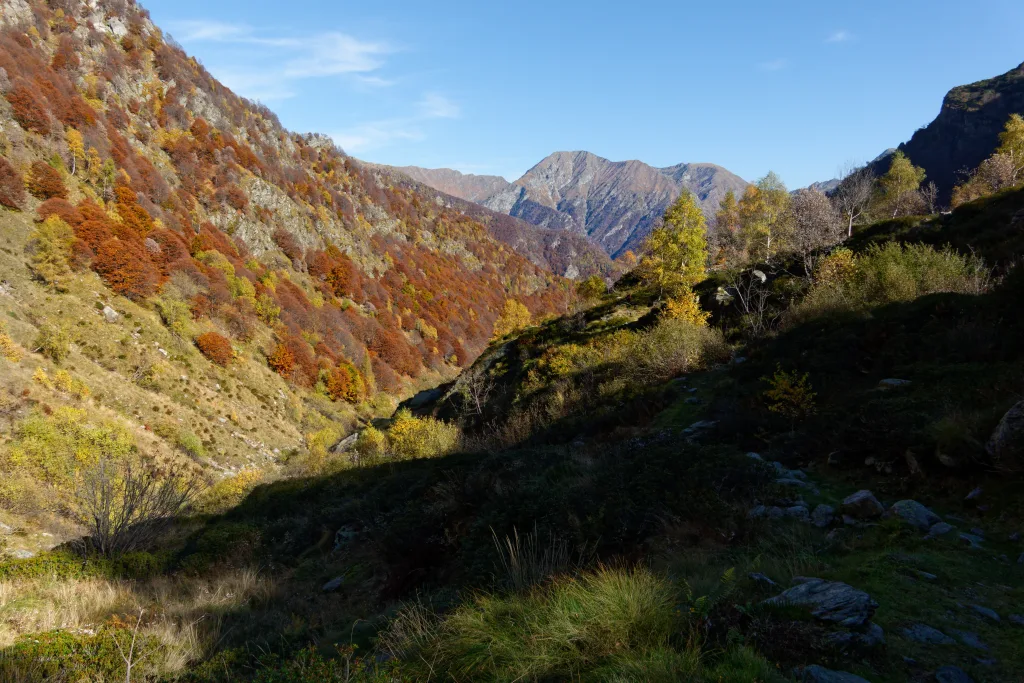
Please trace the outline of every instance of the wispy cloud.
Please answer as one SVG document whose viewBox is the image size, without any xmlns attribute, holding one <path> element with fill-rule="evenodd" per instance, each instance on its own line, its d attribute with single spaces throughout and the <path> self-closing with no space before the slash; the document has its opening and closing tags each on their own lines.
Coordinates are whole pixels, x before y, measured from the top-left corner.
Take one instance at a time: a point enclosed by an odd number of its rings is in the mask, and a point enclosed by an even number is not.
<svg viewBox="0 0 1024 683">
<path fill-rule="evenodd" d="M 789 64 L 788 60 L 781 58 L 758 63 L 758 69 L 762 71 L 778 71 L 786 68 Z"/>
<path fill-rule="evenodd" d="M 461 109 L 458 104 L 437 93 L 425 93 L 417 103 L 411 113 L 407 116 L 362 123 L 334 133 L 332 137 L 346 152 L 360 154 L 403 141 L 419 141 L 426 138 L 422 125 L 431 120 L 444 119 L 455 119 L 461 117 Z"/>
<path fill-rule="evenodd" d="M 836 30 L 829 35 L 825 41 L 827 43 L 842 43 L 850 41 L 853 37 L 851 33 L 846 30 Z"/>
<path fill-rule="evenodd" d="M 296 95 L 292 82 L 305 79 L 345 76 L 363 85 L 375 87 L 386 87 L 394 82 L 374 73 L 385 67 L 387 56 L 398 50 L 385 41 L 367 41 L 336 31 L 300 36 L 270 35 L 247 24 L 235 24 L 217 21 L 192 20 L 175 22 L 171 27 L 182 44 L 211 43 L 236 47 L 239 52 L 231 65 L 216 70 L 228 86 L 247 96 L 263 99 L 283 99 Z M 253 47 L 261 49 L 257 59 L 247 59 Z"/>
</svg>

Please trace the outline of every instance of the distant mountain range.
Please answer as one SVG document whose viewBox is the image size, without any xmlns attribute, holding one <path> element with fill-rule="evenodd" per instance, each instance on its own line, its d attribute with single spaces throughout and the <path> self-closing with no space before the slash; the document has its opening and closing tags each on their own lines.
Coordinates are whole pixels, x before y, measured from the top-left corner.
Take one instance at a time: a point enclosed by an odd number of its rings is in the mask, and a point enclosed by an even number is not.
<svg viewBox="0 0 1024 683">
<path fill-rule="evenodd" d="M 554 152 L 513 183 L 499 177 L 464 174 L 448 169 L 427 169 L 416 167 L 403 167 L 395 169 L 415 180 L 453 196 L 523 220 L 543 228 L 565 231 L 588 238 L 613 257 L 639 246 L 658 219 L 684 188 L 694 193 L 707 214 L 712 216 L 728 190 L 741 194 L 749 183 L 720 166 L 703 163 L 685 163 L 665 168 L 656 168 L 636 160 L 614 162 L 585 151 Z"/>
<path fill-rule="evenodd" d="M 898 146 L 915 165 L 925 168 L 928 181 L 934 181 L 938 188 L 940 202 L 947 202 L 954 186 L 963 180 L 963 172 L 973 170 L 999 146 L 999 134 L 1012 113 L 1024 113 L 1024 63 L 1017 67 L 1000 76 L 953 88 L 944 98 L 940 112 L 934 121 L 914 133 L 910 140 Z M 876 174 L 887 172 L 889 162 L 883 158 L 872 162 Z"/>
</svg>

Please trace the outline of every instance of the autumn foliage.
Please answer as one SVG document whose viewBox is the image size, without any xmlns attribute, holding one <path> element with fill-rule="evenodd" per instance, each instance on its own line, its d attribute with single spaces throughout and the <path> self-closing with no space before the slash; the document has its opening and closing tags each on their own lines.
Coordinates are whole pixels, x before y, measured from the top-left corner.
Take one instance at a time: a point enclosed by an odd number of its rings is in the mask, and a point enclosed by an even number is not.
<svg viewBox="0 0 1024 683">
<path fill-rule="evenodd" d="M 20 209 L 25 200 L 25 192 L 22 177 L 6 158 L 0 157 L 0 205 L 13 209 Z"/>
<path fill-rule="evenodd" d="M 59 172 L 43 161 L 37 161 L 32 164 L 26 183 L 29 192 L 34 196 L 40 199 L 62 198 L 67 198 L 67 189 Z"/>
<path fill-rule="evenodd" d="M 197 337 L 195 340 L 196 345 L 199 350 L 208 360 L 222 366 L 226 366 L 233 360 L 234 354 L 230 340 L 220 334 L 213 332 L 207 332 Z"/>
<path fill-rule="evenodd" d="M 267 358 L 268 365 L 274 371 L 283 377 L 289 378 L 295 366 L 295 359 L 288 346 L 279 342 Z"/>
</svg>

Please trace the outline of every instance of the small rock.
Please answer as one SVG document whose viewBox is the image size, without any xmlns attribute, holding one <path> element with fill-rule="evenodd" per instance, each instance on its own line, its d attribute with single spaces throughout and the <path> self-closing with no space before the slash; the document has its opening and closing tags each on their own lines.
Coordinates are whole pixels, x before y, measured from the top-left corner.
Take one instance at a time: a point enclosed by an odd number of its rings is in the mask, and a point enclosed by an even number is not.
<svg viewBox="0 0 1024 683">
<path fill-rule="evenodd" d="M 733 359 L 733 363 L 738 365 L 746 362 L 747 358 L 742 356 L 738 356 Z"/>
<path fill-rule="evenodd" d="M 922 504 L 914 500 L 901 500 L 892 505 L 890 509 L 890 513 L 905 523 L 918 529 L 923 532 L 927 532 L 934 525 L 941 522 L 941 518 Z"/>
<path fill-rule="evenodd" d="M 1018 626 L 1024 626 L 1024 615 L 1014 614 L 1008 615 L 1008 620 L 1012 623 Z"/>
<path fill-rule="evenodd" d="M 937 575 L 922 570 L 914 569 L 913 572 L 920 578 L 924 580 L 933 581 L 937 579 Z"/>
<path fill-rule="evenodd" d="M 35 556 L 35 553 L 28 550 L 22 549 L 17 549 L 10 552 L 11 556 L 16 559 L 29 559 Z"/>
<path fill-rule="evenodd" d="M 994 658 L 984 658 L 978 657 L 973 660 L 976 664 L 989 667 L 997 665 L 997 660 Z"/>
<path fill-rule="evenodd" d="M 816 493 L 819 490 L 813 485 L 808 482 L 793 478 L 781 478 L 776 480 L 777 485 L 790 486 L 811 491 Z"/>
<path fill-rule="evenodd" d="M 690 398 L 685 399 L 684 403 L 688 405 L 698 405 L 702 402 L 701 401 L 700 399 L 694 397 L 690 397 Z"/>
<path fill-rule="evenodd" d="M 973 488 L 965 497 L 965 501 L 969 501 L 977 499 L 982 493 L 984 489 L 980 486 Z"/>
<path fill-rule="evenodd" d="M 1011 542 L 1017 542 L 1019 541 L 1021 537 L 1019 532 L 1014 532 L 1009 535 L 1008 540 Z"/>
<path fill-rule="evenodd" d="M 953 666 L 944 666 L 937 670 L 935 674 L 935 680 L 939 683 L 973 683 L 973 679 L 969 676 L 960 668 Z"/>
<path fill-rule="evenodd" d="M 819 578 L 811 578 L 800 584 L 788 589 L 779 595 L 764 602 L 770 604 L 793 604 L 811 607 L 811 614 L 819 620 L 837 624 L 849 628 L 864 628 L 879 605 L 868 594 L 841 582 L 826 581 Z"/>
<path fill-rule="evenodd" d="M 749 452 L 745 454 L 747 455 L 746 456 L 752 459 L 763 462 L 763 459 L 761 455 L 755 452 Z"/>
<path fill-rule="evenodd" d="M 978 536 L 966 533 L 960 533 L 958 537 L 962 543 L 969 546 L 973 549 L 981 549 L 981 544 L 984 539 Z"/>
<path fill-rule="evenodd" d="M 972 648 L 985 651 L 989 650 L 989 646 L 979 639 L 980 638 L 977 633 L 968 631 L 952 630 L 953 634 L 965 645 Z"/>
<path fill-rule="evenodd" d="M 757 583 L 762 586 L 772 588 L 777 587 L 776 583 L 768 577 L 762 573 L 755 573 L 749 573 L 749 578 Z"/>
<path fill-rule="evenodd" d="M 813 524 L 819 528 L 826 528 L 832 523 L 835 514 L 835 510 L 832 506 L 825 504 L 818 504 L 811 515 Z"/>
<path fill-rule="evenodd" d="M 109 306 L 104 306 L 102 313 L 107 323 L 114 323 L 119 319 L 120 315 L 116 310 Z"/>
<path fill-rule="evenodd" d="M 807 683 L 869 683 L 866 679 L 847 672 L 829 670 L 817 665 L 810 665 L 797 672 L 797 680 Z"/>
<path fill-rule="evenodd" d="M 1024 399 L 1009 409 L 1000 421 L 990 438 L 986 446 L 986 450 L 991 457 L 998 462 L 1006 459 L 1009 465 L 1024 452 Z"/>
<path fill-rule="evenodd" d="M 971 529 L 970 528 L 970 533 L 983 538 L 985 534 L 984 530 L 980 528 L 976 527 Z"/>
<path fill-rule="evenodd" d="M 840 507 L 841 511 L 857 519 L 874 519 L 882 516 L 884 512 L 884 508 L 874 495 L 868 490 L 861 490 L 847 497 L 842 503 Z"/>
<path fill-rule="evenodd" d="M 807 481 L 807 475 L 802 470 L 798 469 L 788 470 L 788 477 L 796 479 L 803 481 Z"/>
<path fill-rule="evenodd" d="M 1024 565 L 1024 553 L 1023 553 L 1018 557 L 1017 564 L 1022 565 Z"/>
<path fill-rule="evenodd" d="M 902 634 L 908 639 L 922 644 L 943 645 L 952 645 L 956 642 L 953 638 L 930 626 L 923 624 L 915 624 L 902 629 Z"/>
<path fill-rule="evenodd" d="M 938 538 L 951 532 L 955 529 L 950 524 L 943 522 L 939 522 L 931 526 L 925 538 Z"/>
<path fill-rule="evenodd" d="M 344 577 L 339 576 L 332 579 L 323 585 L 321 591 L 327 593 L 336 591 L 344 584 Z"/>
<path fill-rule="evenodd" d="M 785 516 L 800 521 L 810 521 L 810 517 L 807 507 L 796 505 L 785 509 Z"/>
<path fill-rule="evenodd" d="M 887 390 L 905 387 L 910 385 L 911 381 L 902 379 L 892 378 L 888 378 L 880 381 L 878 387 L 880 389 Z"/>
<path fill-rule="evenodd" d="M 870 622 L 865 629 L 861 630 L 838 632 L 830 634 L 825 638 L 832 646 L 841 649 L 871 649 L 885 644 L 884 630 L 876 624 Z"/>
<path fill-rule="evenodd" d="M 970 604 L 969 607 L 978 614 L 986 618 L 995 622 L 999 622 L 1001 617 L 992 609 L 976 604 Z"/>
<path fill-rule="evenodd" d="M 0 523 L 0 534 L 5 534 L 5 535 L 13 533 L 13 528 L 4 523 Z"/>
</svg>

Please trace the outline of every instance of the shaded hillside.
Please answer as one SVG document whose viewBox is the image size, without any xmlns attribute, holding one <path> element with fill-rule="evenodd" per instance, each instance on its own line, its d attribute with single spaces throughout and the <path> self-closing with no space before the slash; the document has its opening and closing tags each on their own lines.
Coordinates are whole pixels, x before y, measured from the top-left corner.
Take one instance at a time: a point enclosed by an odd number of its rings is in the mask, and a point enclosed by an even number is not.
<svg viewBox="0 0 1024 683">
<path fill-rule="evenodd" d="M 973 170 L 999 146 L 999 135 L 1011 114 L 1024 112 L 1024 63 L 1002 75 L 975 83 L 954 88 L 945 96 L 940 113 L 931 123 L 915 132 L 911 139 L 898 147 L 916 164 L 925 169 L 928 180 L 936 183 L 942 203 L 948 202 L 953 187 L 964 179 L 960 172 Z M 883 174 L 889 165 L 883 160 L 876 163 L 876 173 Z"/>
<path fill-rule="evenodd" d="M 421 196 L 434 198 L 435 203 L 460 212 L 485 226 L 495 239 L 509 246 L 538 266 L 569 279 L 578 279 L 597 274 L 607 279 L 614 277 L 617 272 L 610 258 L 598 247 L 579 235 L 540 227 L 520 219 L 491 210 L 461 195 L 445 192 L 408 174 L 407 169 L 400 169 L 384 166 L 373 166 L 387 175 L 387 183 L 409 187 Z M 435 178 L 430 170 L 427 174 L 419 173 L 419 177 Z"/>
<path fill-rule="evenodd" d="M 713 215 L 726 192 L 742 193 L 748 183 L 720 167 L 712 164 L 684 164 L 658 169 L 638 161 L 612 162 L 587 152 L 557 152 L 543 160 L 512 184 L 496 182 L 493 177 L 463 176 L 447 169 L 435 171 L 417 169 L 414 176 L 430 186 L 482 204 L 492 210 L 519 218 L 540 227 L 570 232 L 585 236 L 615 258 L 628 249 L 636 250 L 654 224 L 684 187 L 694 193 L 706 214 Z M 479 198 L 492 185 L 497 189 L 487 197 Z"/>
</svg>

